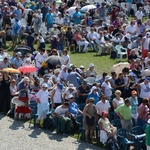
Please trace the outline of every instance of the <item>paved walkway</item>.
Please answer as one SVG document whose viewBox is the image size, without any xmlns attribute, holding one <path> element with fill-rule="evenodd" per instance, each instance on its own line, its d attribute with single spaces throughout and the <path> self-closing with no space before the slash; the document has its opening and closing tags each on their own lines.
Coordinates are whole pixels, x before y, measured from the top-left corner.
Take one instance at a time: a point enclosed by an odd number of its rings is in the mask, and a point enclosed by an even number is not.
<svg viewBox="0 0 150 150">
<path fill-rule="evenodd" d="M 66 138 L 60 135 L 54 134 L 56 133 L 51 133 L 49 130 L 35 129 L 31 126 L 29 129 L 29 123 L 27 122 L 25 123 L 21 121 L 14 120 L 8 117 L 1 115 L 0 116 L 0 150 L 102 150 L 101 148 L 94 146 L 85 142 L 79 141 L 76 140 L 76 139 L 69 137 Z"/>
</svg>

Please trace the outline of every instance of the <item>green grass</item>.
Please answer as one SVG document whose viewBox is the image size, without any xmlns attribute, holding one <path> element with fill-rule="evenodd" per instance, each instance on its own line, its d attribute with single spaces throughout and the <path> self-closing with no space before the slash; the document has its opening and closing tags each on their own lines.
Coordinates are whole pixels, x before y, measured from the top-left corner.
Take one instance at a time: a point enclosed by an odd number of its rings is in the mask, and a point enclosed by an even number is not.
<svg viewBox="0 0 150 150">
<path fill-rule="evenodd" d="M 75 65 L 77 66 L 75 67 L 78 67 L 82 65 L 85 67 L 85 71 L 87 69 L 90 63 L 93 63 L 95 65 L 95 69 L 98 74 L 100 74 L 105 71 L 106 72 L 110 74 L 110 70 L 113 65 L 119 62 L 119 59 L 112 59 L 108 58 L 110 57 L 109 55 L 101 56 L 96 56 L 96 52 L 79 53 L 77 52 L 75 53 L 69 52 L 69 55 L 71 59 L 71 63 Z M 8 55 L 12 55 L 12 51 L 14 51 L 8 47 L 4 50 L 6 51 L 10 54 Z M 46 49 L 50 49 L 50 45 L 48 43 L 46 46 Z M 7 43 L 7 46 L 11 44 L 9 43 Z M 126 61 L 126 59 L 123 59 L 123 61 Z M 37 43 L 35 46 L 36 49 L 37 45 Z"/>
</svg>

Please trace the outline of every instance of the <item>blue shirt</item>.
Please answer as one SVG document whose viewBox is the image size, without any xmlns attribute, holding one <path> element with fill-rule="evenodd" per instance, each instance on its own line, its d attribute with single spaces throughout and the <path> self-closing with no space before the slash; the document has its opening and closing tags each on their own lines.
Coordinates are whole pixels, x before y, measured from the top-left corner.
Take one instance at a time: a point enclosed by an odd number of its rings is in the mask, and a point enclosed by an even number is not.
<svg viewBox="0 0 150 150">
<path fill-rule="evenodd" d="M 35 11 L 36 10 L 36 6 L 31 5 L 30 8 L 31 10 Z"/>
<path fill-rule="evenodd" d="M 80 18 L 81 14 L 80 12 L 75 12 L 73 15 L 73 19 L 75 24 L 80 24 L 81 20 Z"/>
<path fill-rule="evenodd" d="M 79 111 L 78 105 L 74 102 L 72 103 L 70 103 L 68 110 L 69 112 L 76 116 L 78 115 L 78 109 Z"/>
<path fill-rule="evenodd" d="M 21 59 L 22 58 L 17 59 L 15 58 L 13 62 L 13 64 L 15 64 L 17 68 L 21 67 L 23 62 Z"/>
<path fill-rule="evenodd" d="M 130 96 L 131 109 L 132 114 L 137 114 L 138 103 L 138 99 L 137 96 L 135 101 L 132 97 L 131 98 Z"/>
<path fill-rule="evenodd" d="M 18 19 L 21 20 L 22 11 L 19 9 L 20 10 L 16 9 L 12 12 L 15 14 L 16 14 Z"/>
<path fill-rule="evenodd" d="M 99 95 L 97 91 L 95 95 L 93 92 L 90 92 L 87 98 L 87 99 L 94 98 L 94 105 L 96 105 L 96 104 L 99 100 Z"/>
<path fill-rule="evenodd" d="M 53 12 L 52 14 L 48 13 L 47 13 L 45 17 L 46 19 L 46 23 L 49 24 L 53 24 L 54 20 L 53 18 L 54 16 Z"/>
</svg>

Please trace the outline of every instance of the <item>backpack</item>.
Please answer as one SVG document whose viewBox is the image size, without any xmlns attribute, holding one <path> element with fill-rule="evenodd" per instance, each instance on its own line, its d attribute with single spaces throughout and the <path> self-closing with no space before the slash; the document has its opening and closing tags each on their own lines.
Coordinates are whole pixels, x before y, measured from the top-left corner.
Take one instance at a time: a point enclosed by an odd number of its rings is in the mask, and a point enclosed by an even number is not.
<svg viewBox="0 0 150 150">
<path fill-rule="evenodd" d="M 110 59 L 114 59 L 117 58 L 117 52 L 115 51 L 111 51 L 110 58 Z"/>
<path fill-rule="evenodd" d="M 20 28 L 19 24 L 17 23 L 15 24 L 14 33 L 17 34 L 18 34 L 18 32 Z"/>
<path fill-rule="evenodd" d="M 51 118 L 48 118 L 44 119 L 43 125 L 43 129 L 52 129 L 53 127 L 53 122 Z"/>
</svg>

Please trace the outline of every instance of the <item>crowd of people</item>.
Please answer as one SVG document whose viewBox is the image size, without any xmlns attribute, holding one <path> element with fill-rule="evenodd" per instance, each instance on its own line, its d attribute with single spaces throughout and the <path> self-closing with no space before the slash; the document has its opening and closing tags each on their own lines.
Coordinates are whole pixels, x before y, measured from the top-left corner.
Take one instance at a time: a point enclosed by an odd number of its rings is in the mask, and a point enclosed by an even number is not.
<svg viewBox="0 0 150 150">
<path fill-rule="evenodd" d="M 13 110 L 15 110 L 15 119 L 30 119 L 31 115 L 31 110 L 29 107 L 31 96 L 35 100 L 38 106 L 37 112 L 38 116 L 36 124 L 40 128 L 50 109 L 54 110 L 53 116 L 57 118 L 60 125 L 60 134 L 70 134 L 72 129 L 77 130 L 76 118 L 80 115 L 83 115 L 83 125 L 85 132 L 85 137 L 87 141 L 93 139 L 96 125 L 98 125 L 100 130 L 100 141 L 105 145 L 109 138 L 116 138 L 117 128 L 112 125 L 109 114 L 113 111 L 113 119 L 119 119 L 122 127 L 130 131 L 133 126 L 137 125 L 143 128 L 147 124 L 150 104 L 150 51 L 150 2 L 141 0 L 133 1 L 128 0 L 124 1 L 117 0 L 97 2 L 91 3 L 87 1 L 64 0 L 59 4 L 55 1 L 32 1 L 17 2 L 14 0 L 11 0 L 0 3 L 0 60 L 0 93 L 0 112 L 7 112 L 9 116 L 13 114 Z M 110 55 L 118 44 L 128 52 L 126 54 L 130 67 L 126 67 L 118 72 L 111 72 L 111 76 L 105 72 L 99 77 L 93 63 L 89 63 L 89 68 L 86 70 L 82 63 L 80 67 L 72 64 L 68 51 L 88 52 L 89 48 L 96 52 L 99 51 Z M 36 66 L 36 71 L 32 73 L 29 72 L 16 74 L 8 72 L 5 68 L 12 68 L 17 69 L 23 66 Z M 64 62 L 63 64 L 55 65 L 45 61 L 49 56 L 60 56 Z M 13 52 L 12 57 L 5 51 L 5 47 L 11 42 L 10 46 Z M 85 12 L 81 11 L 83 7 L 91 4 L 95 8 L 88 8 Z M 46 43 L 50 44 L 51 49 L 46 49 Z M 16 104 L 12 101 L 14 97 L 17 97 Z M 150 147 L 148 138 L 146 143 L 148 148 Z M 134 16 L 134 19 L 130 20 L 130 15 Z M 87 81 L 92 80 L 92 84 Z M 84 106 L 82 111 L 80 106 Z M 37 42 L 37 48 L 34 47 Z"/>
</svg>

